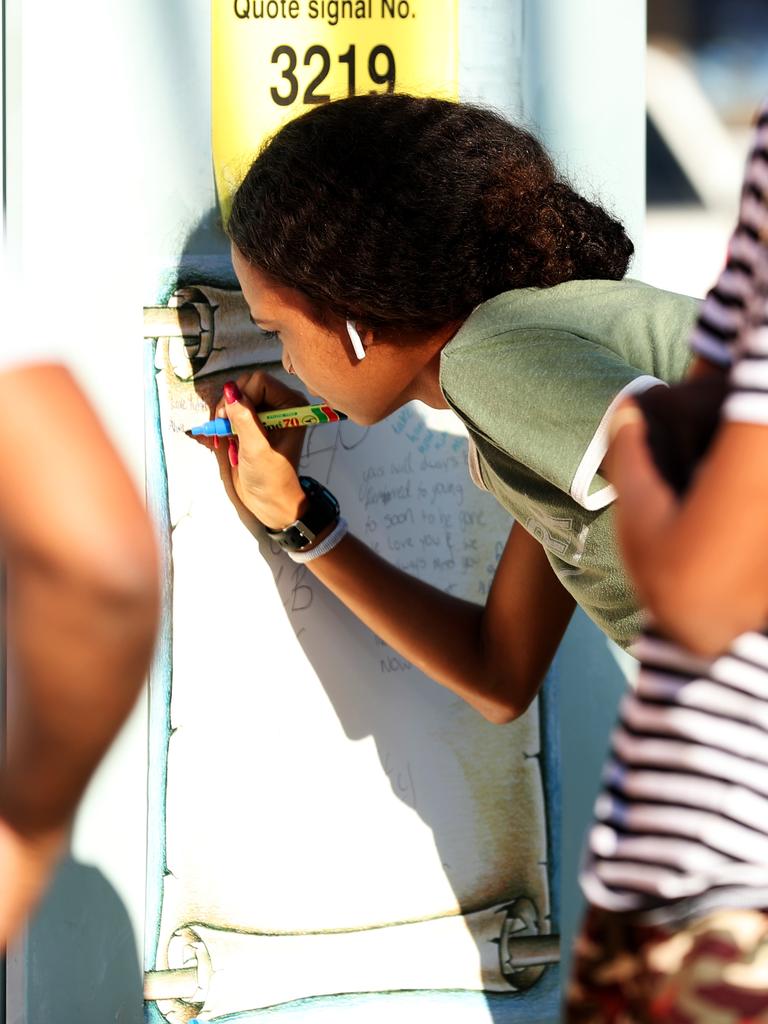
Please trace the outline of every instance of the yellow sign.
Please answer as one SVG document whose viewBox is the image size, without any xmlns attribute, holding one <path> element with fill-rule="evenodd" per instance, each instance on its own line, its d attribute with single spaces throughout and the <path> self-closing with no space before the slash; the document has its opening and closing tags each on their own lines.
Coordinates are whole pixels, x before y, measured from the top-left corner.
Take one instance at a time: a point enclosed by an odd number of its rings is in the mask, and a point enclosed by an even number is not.
<svg viewBox="0 0 768 1024">
<path fill-rule="evenodd" d="M 213 154 L 217 188 L 222 211 L 228 211 L 232 194 L 264 141 L 283 124 L 318 104 L 349 95 L 396 91 L 458 99 L 458 0 L 212 0 L 212 114 Z"/>
</svg>

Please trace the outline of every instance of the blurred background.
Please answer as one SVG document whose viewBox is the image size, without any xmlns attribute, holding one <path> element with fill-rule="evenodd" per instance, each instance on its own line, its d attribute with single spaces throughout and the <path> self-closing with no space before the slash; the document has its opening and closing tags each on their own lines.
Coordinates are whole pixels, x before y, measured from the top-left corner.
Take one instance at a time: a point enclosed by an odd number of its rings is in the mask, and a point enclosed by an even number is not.
<svg viewBox="0 0 768 1024">
<path fill-rule="evenodd" d="M 648 0 L 647 107 L 647 216 L 642 276 L 645 281 L 675 291 L 703 296 L 719 270 L 736 211 L 742 168 L 756 106 L 768 91 L 768 9 L 764 0 Z"/>
</svg>

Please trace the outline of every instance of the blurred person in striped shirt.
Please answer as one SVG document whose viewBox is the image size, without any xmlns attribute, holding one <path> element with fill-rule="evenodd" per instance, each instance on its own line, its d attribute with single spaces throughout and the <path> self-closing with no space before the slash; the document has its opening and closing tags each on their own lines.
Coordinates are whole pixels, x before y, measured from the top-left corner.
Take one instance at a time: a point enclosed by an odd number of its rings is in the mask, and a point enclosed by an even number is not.
<svg viewBox="0 0 768 1024">
<path fill-rule="evenodd" d="M 722 1022 L 768 1021 L 768 271 L 768 103 L 760 113 L 744 179 L 739 216 L 722 273 L 703 304 L 690 344 L 697 356 L 689 382 L 624 403 L 616 413 L 606 471 L 618 490 L 617 525 L 624 556 L 648 615 L 647 626 L 633 651 L 642 663 L 636 688 L 622 702 L 585 851 L 581 883 L 590 905 L 577 943 L 564 1018 L 574 1024 L 627 1024 L 631 1021 Z"/>
</svg>

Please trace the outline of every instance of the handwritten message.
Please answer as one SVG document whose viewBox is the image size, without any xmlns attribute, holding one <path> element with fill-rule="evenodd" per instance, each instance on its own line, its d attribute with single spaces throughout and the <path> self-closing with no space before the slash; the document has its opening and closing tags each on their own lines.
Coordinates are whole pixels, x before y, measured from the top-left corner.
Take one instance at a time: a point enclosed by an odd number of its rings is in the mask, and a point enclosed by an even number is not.
<svg viewBox="0 0 768 1024">
<path fill-rule="evenodd" d="M 512 522 L 491 496 L 474 487 L 467 470 L 468 440 L 457 420 L 449 413 L 425 416 L 422 407 L 413 402 L 376 428 L 362 428 L 348 422 L 332 428 L 316 428 L 308 432 L 300 470 L 321 480 L 336 494 L 353 533 L 380 555 L 405 572 L 448 593 L 480 603 L 485 601 Z M 282 602 L 299 636 L 311 621 L 310 611 L 317 583 L 307 566 L 290 563 L 273 543 L 274 574 Z M 411 662 L 379 641 L 378 670 L 386 676 L 412 670 Z"/>
</svg>

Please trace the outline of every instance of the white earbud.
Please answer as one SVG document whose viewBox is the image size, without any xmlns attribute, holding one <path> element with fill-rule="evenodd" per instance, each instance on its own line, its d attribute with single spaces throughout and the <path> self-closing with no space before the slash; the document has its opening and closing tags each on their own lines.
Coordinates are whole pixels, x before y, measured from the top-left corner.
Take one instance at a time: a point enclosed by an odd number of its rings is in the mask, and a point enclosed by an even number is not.
<svg viewBox="0 0 768 1024">
<path fill-rule="evenodd" d="M 346 323 L 347 331 L 355 354 L 359 360 L 365 359 L 366 353 L 360 334 L 351 320 L 347 320 Z"/>
</svg>

